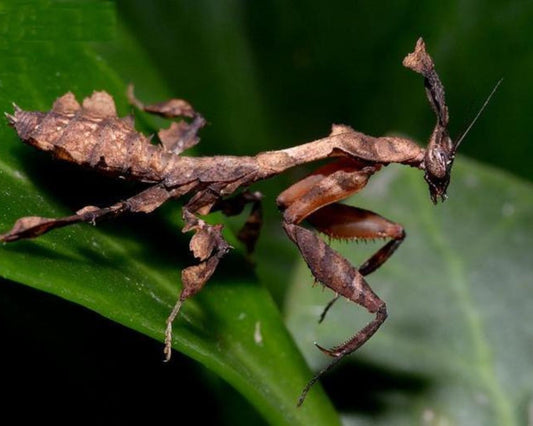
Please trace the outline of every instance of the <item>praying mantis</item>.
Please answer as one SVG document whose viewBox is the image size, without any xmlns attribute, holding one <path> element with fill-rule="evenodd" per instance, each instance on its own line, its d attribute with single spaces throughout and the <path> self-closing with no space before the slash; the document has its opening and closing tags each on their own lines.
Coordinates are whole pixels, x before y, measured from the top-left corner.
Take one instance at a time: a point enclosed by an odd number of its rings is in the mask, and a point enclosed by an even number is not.
<svg viewBox="0 0 533 426">
<path fill-rule="evenodd" d="M 132 86 L 128 92 L 130 102 L 139 109 L 168 118 L 185 117 L 158 132 L 160 144 L 156 145 L 135 129 L 131 117 L 118 118 L 113 98 L 105 92 L 95 92 L 80 104 L 70 92 L 57 99 L 50 112 L 25 111 L 16 106 L 13 114 L 6 114 L 8 121 L 25 143 L 52 154 L 55 158 L 76 164 L 116 178 L 123 178 L 149 184 L 148 188 L 130 198 L 105 207 L 86 206 L 72 215 L 60 218 L 24 217 L 17 220 L 12 229 L 0 236 L 0 243 L 37 237 L 50 230 L 82 222 L 94 223 L 128 213 L 150 213 L 167 201 L 192 194 L 182 208 L 183 232 L 193 232 L 189 247 L 198 263 L 182 270 L 182 290 L 166 322 L 164 351 L 167 360 L 171 357 L 172 326 L 184 302 L 202 290 L 231 246 L 222 237 L 222 225 L 209 225 L 200 217 L 218 210 L 227 215 L 237 215 L 251 203 L 251 211 L 238 237 L 251 253 L 259 234 L 261 223 L 261 194 L 247 189 L 252 183 L 270 178 L 300 165 L 327 159 L 328 163 L 282 192 L 276 200 L 282 215 L 282 226 L 287 236 L 297 247 L 315 279 L 337 294 L 324 311 L 321 321 L 333 302 L 341 296 L 363 307 L 375 317 L 347 341 L 333 348 L 317 347 L 335 360 L 312 378 L 301 394 L 297 405 L 302 404 L 309 389 L 326 371 L 367 342 L 387 318 L 386 304 L 371 288 L 365 278 L 384 264 L 406 238 L 403 226 L 370 211 L 339 203 L 364 188 L 370 177 L 389 164 L 397 163 L 423 170 L 433 204 L 445 200 L 456 151 L 462 139 L 454 143 L 448 133 L 449 116 L 443 87 L 431 58 L 426 51 L 424 42 L 420 37 L 413 52 L 404 57 L 403 65 L 423 76 L 427 97 L 436 117 L 436 123 L 425 149 L 410 139 L 390 136 L 372 137 L 356 131 L 345 125 L 334 125 L 328 137 L 282 150 L 262 152 L 254 156 L 185 157 L 181 153 L 199 142 L 198 132 L 207 122 L 187 101 L 177 99 L 146 106 L 134 96 Z M 389 240 L 357 269 L 303 223 L 333 239 L 357 240 L 379 239 Z"/>
</svg>

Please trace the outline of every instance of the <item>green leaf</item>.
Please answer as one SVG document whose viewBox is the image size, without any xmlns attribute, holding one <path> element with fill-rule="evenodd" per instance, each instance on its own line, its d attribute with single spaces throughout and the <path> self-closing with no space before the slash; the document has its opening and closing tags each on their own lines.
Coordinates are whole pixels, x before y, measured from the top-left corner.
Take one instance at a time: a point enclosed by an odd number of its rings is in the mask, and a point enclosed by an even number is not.
<svg viewBox="0 0 533 426">
<path fill-rule="evenodd" d="M 435 207 L 430 203 L 426 186 L 419 171 L 391 166 L 372 179 L 366 191 L 352 198 L 348 203 L 369 208 L 405 226 L 407 239 L 390 260 L 367 280 L 373 288 L 388 304 L 389 318 L 375 336 L 342 366 L 326 381 L 330 392 L 347 413 L 348 424 L 434 424 L 511 425 L 526 424 L 531 412 L 533 397 L 533 379 L 532 360 L 533 324 L 531 265 L 531 245 L 533 241 L 533 187 L 513 177 L 471 161 L 459 159 L 455 166 L 448 201 Z M 363 326 L 370 317 L 363 309 L 347 302 L 339 302 L 329 313 L 324 323 L 318 326 L 316 320 L 331 293 L 309 289 L 310 273 L 302 262 L 294 275 L 286 309 L 289 326 L 311 365 L 317 368 L 328 361 L 312 347 L 313 340 L 327 346 L 337 344 Z M 378 243 L 369 246 L 340 243 L 333 245 L 356 265 L 378 247 Z M 342 396 L 349 388 L 349 398 Z"/>
<path fill-rule="evenodd" d="M 152 216 L 119 220 L 96 227 L 81 225 L 58 230 L 34 240 L 5 245 L 0 248 L 0 276 L 37 288 L 82 305 L 126 326 L 159 340 L 163 339 L 165 321 L 178 295 L 180 269 L 194 262 L 188 251 L 188 237 L 180 234 L 179 207 L 173 205 Z M 239 251 L 227 257 L 205 290 L 186 304 L 174 328 L 174 347 L 200 362 L 230 383 L 248 399 L 270 424 L 339 424 L 336 414 L 320 387 L 315 388 L 302 408 L 296 409 L 297 397 L 311 374 L 286 329 L 278 311 L 268 292 L 258 284 L 251 267 Z M 106 90 L 114 96 L 123 115 L 129 112 L 125 97 L 127 69 L 135 68 L 133 74 L 143 76 L 143 92 L 152 89 L 157 97 L 170 98 L 146 55 L 121 25 L 117 25 L 113 5 L 106 2 L 53 3 L 37 2 L 2 4 L 3 27 L 7 35 L 2 47 L 6 62 L 0 72 L 0 109 L 12 112 L 11 101 L 28 110 L 47 110 L 57 96 L 71 90 L 80 98 L 96 90 Z M 141 189 L 132 185 L 122 185 L 53 161 L 47 156 L 22 145 L 12 130 L 4 123 L 0 128 L 0 227 L 3 233 L 21 216 L 33 215 L 56 217 L 71 214 L 72 210 L 91 204 L 106 205 Z M 103 58 L 104 51 L 121 51 L 123 56 L 114 57 L 112 66 Z M 226 236 L 234 243 L 234 238 L 229 231 Z M 179 377 L 169 378 L 179 383 Z"/>
</svg>

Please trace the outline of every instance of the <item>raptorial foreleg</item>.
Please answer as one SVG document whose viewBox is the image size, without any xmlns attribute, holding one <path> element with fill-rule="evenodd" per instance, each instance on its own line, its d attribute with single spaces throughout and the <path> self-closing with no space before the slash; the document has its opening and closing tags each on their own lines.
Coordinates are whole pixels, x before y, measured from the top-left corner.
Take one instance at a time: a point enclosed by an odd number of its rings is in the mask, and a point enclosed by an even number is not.
<svg viewBox="0 0 533 426">
<path fill-rule="evenodd" d="M 366 276 L 373 272 L 389 259 L 404 239 L 405 233 L 402 226 L 368 210 L 341 204 L 331 204 L 320 209 L 305 219 L 321 232 L 334 239 L 351 239 L 356 240 L 391 239 L 360 266 L 358 270 L 361 275 Z M 320 317 L 319 322 L 323 321 L 328 311 L 339 297 L 338 293 L 326 306 Z"/>
<path fill-rule="evenodd" d="M 372 290 L 361 273 L 342 256 L 330 247 L 313 232 L 301 226 L 300 222 L 307 219 L 332 238 L 353 237 L 354 233 L 362 236 L 366 235 L 370 238 L 378 236 L 384 237 L 398 234 L 399 239 L 403 233 L 402 228 L 370 212 L 334 203 L 364 188 L 370 175 L 379 167 L 366 163 L 341 160 L 323 167 L 316 172 L 282 193 L 278 199 L 278 205 L 284 210 L 283 227 L 290 239 L 295 243 L 316 280 L 322 283 L 336 293 L 366 308 L 375 318 L 346 342 L 332 349 L 318 348 L 328 355 L 337 359 L 314 377 L 304 389 L 297 404 L 301 404 L 310 388 L 320 377 L 341 359 L 363 345 L 377 330 L 387 317 L 386 305 Z M 383 255 L 375 255 L 372 262 L 365 268 L 368 273 L 384 262 Z"/>
<path fill-rule="evenodd" d="M 373 320 L 346 342 L 332 349 L 326 349 L 318 345 L 319 349 L 328 355 L 336 358 L 336 360 L 314 376 L 304 389 L 298 401 L 298 405 L 302 404 L 309 389 L 319 378 L 345 356 L 353 352 L 365 343 L 378 329 L 387 317 L 386 304 L 373 291 L 360 273 L 348 261 L 319 238 L 312 232 L 298 225 L 284 223 L 284 228 L 288 236 L 297 246 L 315 278 L 340 295 L 364 307 L 371 313 L 376 315 Z"/>
</svg>

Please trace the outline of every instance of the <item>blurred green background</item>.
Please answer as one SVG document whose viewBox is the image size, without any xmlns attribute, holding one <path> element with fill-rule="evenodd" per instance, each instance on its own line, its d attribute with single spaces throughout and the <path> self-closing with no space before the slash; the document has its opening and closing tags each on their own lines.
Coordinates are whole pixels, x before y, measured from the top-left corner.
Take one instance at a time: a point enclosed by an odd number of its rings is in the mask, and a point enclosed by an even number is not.
<svg viewBox="0 0 533 426">
<path fill-rule="evenodd" d="M 133 82 L 141 99 L 154 102 L 172 95 L 189 100 L 210 122 L 194 155 L 232 154 L 241 155 L 287 147 L 325 136 L 332 123 L 344 123 L 371 135 L 399 133 L 425 144 L 435 122 L 418 76 L 400 66 L 419 36 L 423 36 L 445 86 L 451 121 L 451 135 L 460 135 L 497 81 L 503 77 L 503 84 L 463 144 L 460 154 L 476 161 L 461 163 L 450 188 L 450 206 L 439 206 L 437 225 L 428 225 L 423 182 L 417 187 L 409 175 L 390 173 L 383 176 L 398 182 L 382 199 L 377 185 L 363 204 L 407 225 L 410 242 L 389 275 L 376 275 L 376 288 L 387 295 L 387 282 L 400 281 L 388 295 L 399 324 L 407 325 L 398 335 L 391 325 L 375 352 L 341 367 L 325 386 L 347 424 L 484 424 L 525 424 L 532 407 L 531 363 L 533 358 L 532 332 L 522 329 L 533 294 L 528 264 L 531 236 L 533 170 L 529 153 L 533 99 L 532 3 L 527 1 L 374 2 L 352 1 L 125 1 L 108 2 L 90 1 L 0 1 L 1 38 L 0 100 L 5 111 L 12 100 L 29 109 L 47 109 L 53 99 L 67 90 L 87 90 L 84 85 L 109 69 L 118 75 L 114 88 Z M 21 413 L 26 417 L 69 418 L 72 411 L 92 420 L 165 421 L 192 407 L 199 423 L 248 424 L 264 421 L 242 396 L 198 363 L 178 354 L 172 366 L 160 365 L 160 344 L 68 302 L 4 280 L 0 292 L 0 327 L 5 340 L 2 358 L 14 408 L 23 400 L 36 411 Z M 409 321 L 440 323 L 430 315 L 454 305 L 444 294 L 443 305 L 402 318 L 438 291 L 426 281 L 437 280 L 441 274 L 427 265 L 455 264 L 452 256 L 430 254 L 443 244 L 432 230 L 440 227 L 456 238 L 456 250 L 474 245 L 487 264 L 469 260 L 465 265 L 473 283 L 485 281 L 500 271 L 506 284 L 520 283 L 512 297 L 515 316 L 492 304 L 494 294 L 507 304 L 502 287 L 480 294 L 485 304 L 467 323 L 473 325 L 480 318 L 494 325 L 509 320 L 497 330 L 508 335 L 520 329 L 525 335 L 506 345 L 521 353 L 515 357 L 500 357 L 497 334 L 486 339 L 494 360 L 481 349 L 480 364 L 495 362 L 495 377 L 442 385 L 447 375 L 463 375 L 462 370 L 444 370 L 432 377 L 435 366 L 420 354 L 430 345 L 444 342 L 443 359 L 448 351 L 470 355 L 468 335 L 449 342 L 437 333 L 424 342 L 420 326 Z M 265 230 L 255 258 L 258 281 L 269 289 L 313 368 L 321 364 L 309 339 L 340 341 L 354 328 L 334 319 L 319 338 L 301 322 L 317 317 L 293 305 L 312 281 L 303 271 L 296 252 L 281 232 L 274 200 L 279 191 L 306 173 L 301 168 L 256 186 L 265 194 Z M 20 98 L 27 78 L 42 81 L 42 104 L 33 105 Z M 84 206 L 84 192 L 73 194 L 63 186 L 59 200 L 70 206 Z M 489 391 L 472 391 L 477 401 L 452 413 L 451 407 L 479 383 Z M 93 68 L 75 65 L 85 45 L 98 54 Z M 420 287 L 409 287 L 408 269 L 420 269 L 424 278 Z M 408 352 L 391 344 L 386 335 L 401 336 L 413 329 L 413 335 L 403 336 Z M 138 125 L 149 131 L 162 122 L 142 117 Z M 394 364 L 394 352 L 410 358 L 411 365 Z M 502 397 L 527 370 L 509 401 Z M 123 114 L 129 110 L 119 90 L 115 94 Z M 428 293 L 396 295 L 401 288 Z M 354 245 L 341 249 L 349 254 L 362 247 Z M 460 335 L 465 326 L 460 322 L 453 326 Z M 507 372 L 505 364 L 516 364 L 516 371 Z M 464 300 L 478 293 L 474 285 L 470 296 L 458 295 Z M 70 82 L 80 81 L 79 86 L 65 87 Z M 39 40 L 48 41 L 43 53 Z M 459 388 L 458 398 L 448 396 Z M 49 392 L 57 384 L 61 390 Z"/>
<path fill-rule="evenodd" d="M 419 78 L 401 66 L 401 61 L 419 36 L 423 36 L 444 82 L 452 120 L 451 135 L 460 134 L 500 77 L 505 81 L 490 109 L 461 149 L 468 156 L 508 170 L 517 175 L 531 179 L 533 171 L 527 161 L 516 161 L 525 155 L 531 132 L 527 125 L 533 105 L 530 74 L 533 68 L 529 28 L 533 7 L 529 2 L 471 1 L 441 3 L 400 1 L 396 2 L 333 1 L 329 3 L 302 1 L 151 2 L 150 8 L 141 0 L 118 2 L 118 13 L 133 35 L 145 47 L 150 58 L 173 91 L 195 103 L 218 128 L 217 139 L 224 138 L 227 153 L 252 153 L 261 149 L 286 146 L 322 135 L 333 122 L 350 123 L 354 128 L 377 135 L 392 131 L 402 132 L 425 142 L 434 119 L 421 95 Z M 242 135 L 223 132 L 236 120 L 243 126 Z M 214 151 L 212 143 L 202 149 Z"/>
</svg>

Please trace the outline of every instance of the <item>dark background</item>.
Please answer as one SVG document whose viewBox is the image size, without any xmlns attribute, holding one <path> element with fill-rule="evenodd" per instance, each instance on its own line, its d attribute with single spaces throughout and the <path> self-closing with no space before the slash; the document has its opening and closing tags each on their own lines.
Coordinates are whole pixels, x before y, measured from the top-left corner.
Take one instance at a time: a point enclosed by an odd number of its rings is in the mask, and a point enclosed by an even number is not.
<svg viewBox="0 0 533 426">
<path fill-rule="evenodd" d="M 461 148 L 461 153 L 508 170 L 517 175 L 531 179 L 533 172 L 529 162 L 523 161 L 531 134 L 528 122 L 533 107 L 531 75 L 533 64 L 529 24 L 533 15 L 533 7 L 529 2 L 518 1 L 387 2 L 343 1 L 272 1 L 184 2 L 154 1 L 151 8 L 140 0 L 118 2 L 118 12 L 132 33 L 144 46 L 169 86 L 182 96 L 202 106 L 210 120 L 218 126 L 223 122 L 237 120 L 250 127 L 249 143 L 240 143 L 227 134 L 227 152 L 237 149 L 251 153 L 264 147 L 284 146 L 324 135 L 333 121 L 347 123 L 364 132 L 377 135 L 393 131 L 410 135 L 421 142 L 427 140 L 434 119 L 420 90 L 418 76 L 402 67 L 401 61 L 420 35 L 424 38 L 445 86 L 451 117 L 451 135 L 460 135 L 498 80 L 504 77 L 504 82 L 489 109 Z M 278 139 L 267 139 L 256 130 L 259 124 Z M 261 103 L 252 106 L 251 98 L 257 98 Z"/>
</svg>

